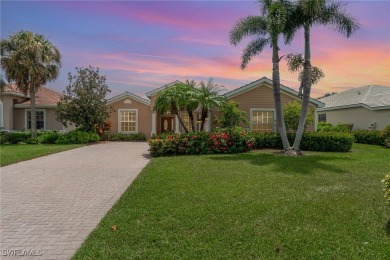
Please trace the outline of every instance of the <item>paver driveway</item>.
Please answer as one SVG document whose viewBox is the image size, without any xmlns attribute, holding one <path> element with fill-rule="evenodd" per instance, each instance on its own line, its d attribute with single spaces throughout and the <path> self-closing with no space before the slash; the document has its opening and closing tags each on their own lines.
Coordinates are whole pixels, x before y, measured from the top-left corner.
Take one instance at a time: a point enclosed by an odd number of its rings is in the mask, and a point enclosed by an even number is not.
<svg viewBox="0 0 390 260">
<path fill-rule="evenodd" d="M 5 257 L 10 254 L 22 255 L 28 253 L 42 256 L 27 257 L 25 256 L 21 259 L 69 259 L 120 196 L 149 161 L 146 143 L 106 143 L 83 147 L 7 166 L 1 168 L 1 221 L 0 226 L 1 246 L 1 259 L 15 259 L 15 257 Z"/>
</svg>

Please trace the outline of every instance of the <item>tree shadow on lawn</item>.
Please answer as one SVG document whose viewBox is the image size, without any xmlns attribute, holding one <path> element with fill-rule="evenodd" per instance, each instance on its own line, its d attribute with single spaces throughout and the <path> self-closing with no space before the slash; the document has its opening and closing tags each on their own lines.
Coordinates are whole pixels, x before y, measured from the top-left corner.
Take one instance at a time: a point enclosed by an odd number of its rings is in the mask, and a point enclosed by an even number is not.
<svg viewBox="0 0 390 260">
<path fill-rule="evenodd" d="M 385 228 L 388 235 L 390 236 L 390 219 L 389 219 L 386 224 Z"/>
<path fill-rule="evenodd" d="M 220 161 L 247 161 L 252 164 L 260 166 L 274 165 L 276 171 L 283 173 L 315 174 L 320 170 L 343 174 L 350 173 L 346 166 L 335 166 L 338 164 L 345 164 L 339 161 L 351 161 L 354 159 L 330 154 L 324 155 L 309 154 L 301 157 L 290 157 L 274 153 L 270 150 L 265 152 L 255 152 L 257 151 L 246 153 L 221 156 L 210 156 L 209 159 Z"/>
</svg>

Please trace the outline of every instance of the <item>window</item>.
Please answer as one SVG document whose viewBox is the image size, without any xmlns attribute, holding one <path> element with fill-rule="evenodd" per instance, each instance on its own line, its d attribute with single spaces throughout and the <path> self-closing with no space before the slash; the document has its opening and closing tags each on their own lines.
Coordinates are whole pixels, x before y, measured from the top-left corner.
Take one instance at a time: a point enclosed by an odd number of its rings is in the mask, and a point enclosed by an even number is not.
<svg viewBox="0 0 390 260">
<path fill-rule="evenodd" d="M 180 111 L 180 116 L 185 126 L 188 130 L 188 131 L 192 131 L 192 128 L 190 119 L 187 111 L 182 111 L 181 113 Z M 184 130 L 182 126 L 180 126 L 180 127 L 181 132 L 185 131 Z"/>
<path fill-rule="evenodd" d="M 318 122 L 326 122 L 326 114 L 318 114 Z"/>
<path fill-rule="evenodd" d="M 253 110 L 251 110 L 251 131 L 256 132 L 273 132 L 274 130 L 274 111 Z"/>
<path fill-rule="evenodd" d="M 119 127 L 118 127 L 120 132 L 136 133 L 138 131 L 137 126 L 137 110 L 125 110 L 119 109 Z"/>
<path fill-rule="evenodd" d="M 36 129 L 45 129 L 45 111 L 43 110 L 36 110 Z M 29 110 L 27 110 L 27 129 L 31 129 L 31 111 Z"/>
</svg>

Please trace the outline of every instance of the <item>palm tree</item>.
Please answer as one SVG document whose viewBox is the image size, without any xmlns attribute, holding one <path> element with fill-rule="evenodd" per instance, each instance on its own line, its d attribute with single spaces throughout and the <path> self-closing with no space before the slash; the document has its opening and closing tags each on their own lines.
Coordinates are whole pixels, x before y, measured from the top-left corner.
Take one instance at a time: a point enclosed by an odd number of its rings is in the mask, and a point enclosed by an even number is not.
<svg viewBox="0 0 390 260">
<path fill-rule="evenodd" d="M 329 26 L 349 38 L 359 27 L 357 20 L 347 12 L 345 3 L 331 1 L 329 0 L 299 0 L 295 11 L 290 20 L 291 25 L 290 30 L 287 34 L 287 40 L 291 40 L 298 28 L 304 28 L 305 51 L 304 56 L 304 69 L 302 77 L 303 97 L 301 115 L 296 135 L 293 146 L 294 150 L 299 151 L 299 149 L 302 138 L 309 102 L 312 83 L 312 76 L 311 53 L 310 39 L 311 29 L 313 25 L 320 25 Z"/>
<path fill-rule="evenodd" d="M 289 1 L 283 0 L 259 0 L 260 4 L 261 16 L 249 16 L 238 21 L 230 33 L 230 43 L 236 47 L 246 35 L 256 37 L 250 41 L 244 50 L 242 56 L 241 68 L 244 69 L 247 65 L 251 58 L 261 53 L 268 44 L 272 47 L 272 62 L 273 66 L 272 75 L 274 100 L 278 131 L 281 136 L 283 147 L 286 152 L 291 149 L 287 136 L 281 102 L 280 89 L 280 83 L 279 62 L 280 62 L 278 41 L 281 34 L 282 34 L 286 31 L 289 19 L 292 12 L 293 6 Z"/>
<path fill-rule="evenodd" d="M 31 108 L 31 129 L 32 137 L 36 137 L 36 116 L 35 95 L 40 86 L 45 84 L 50 81 L 54 80 L 58 77 L 61 64 L 61 56 L 58 49 L 42 35 L 27 31 L 19 31 L 8 38 L 0 41 L 1 57 L 1 65 L 5 73 L 6 79 L 11 82 L 14 81 L 19 89 L 24 92 L 25 95 L 30 94 Z"/>
<path fill-rule="evenodd" d="M 202 81 L 200 83 L 200 88 L 198 88 L 195 94 L 195 99 L 198 103 L 201 110 L 201 121 L 200 130 L 204 132 L 204 128 L 205 122 L 209 112 L 211 111 L 212 107 L 216 106 L 218 107 L 224 104 L 225 100 L 225 97 L 221 96 L 220 94 L 223 88 L 223 86 L 219 86 L 219 85 L 215 83 L 214 84 L 212 79 L 209 79 L 207 83 L 206 83 Z M 210 117 L 209 120 L 211 120 Z"/>
<path fill-rule="evenodd" d="M 185 84 L 177 84 L 170 87 L 159 92 L 159 93 L 155 101 L 154 107 L 154 111 L 156 111 L 160 114 L 165 114 L 163 113 L 169 112 L 174 115 L 178 118 L 180 124 L 186 133 L 188 133 L 188 130 L 180 116 L 180 112 L 185 108 L 184 104 L 185 104 L 187 99 L 185 90 L 186 86 Z"/>
<path fill-rule="evenodd" d="M 195 98 L 196 94 L 196 87 L 197 83 L 193 80 L 189 81 L 188 78 L 185 83 L 178 83 L 180 87 L 180 89 L 183 93 L 181 102 L 182 102 L 181 106 L 184 107 L 187 112 L 189 117 L 192 130 L 193 131 L 195 131 L 195 119 L 193 114 L 194 110 L 196 110 L 198 106 L 198 102 Z"/>
</svg>

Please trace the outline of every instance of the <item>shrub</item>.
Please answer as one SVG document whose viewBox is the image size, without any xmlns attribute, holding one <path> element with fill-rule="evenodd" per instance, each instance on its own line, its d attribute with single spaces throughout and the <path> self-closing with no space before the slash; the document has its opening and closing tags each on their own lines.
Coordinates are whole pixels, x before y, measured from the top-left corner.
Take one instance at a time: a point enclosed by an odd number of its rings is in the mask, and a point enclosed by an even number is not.
<svg viewBox="0 0 390 260">
<path fill-rule="evenodd" d="M 66 134 L 59 136 L 59 137 L 56 142 L 58 144 L 84 144 L 98 142 L 100 138 L 99 137 L 97 133 L 93 132 L 85 132 L 81 130 L 73 130 Z"/>
<path fill-rule="evenodd" d="M 126 142 L 139 141 L 146 141 L 146 139 L 145 134 L 140 133 L 134 134 L 126 134 L 120 133 L 112 134 L 106 133 L 101 136 L 101 140 L 106 141 L 122 141 Z"/>
<path fill-rule="evenodd" d="M 379 131 L 367 130 L 357 130 L 352 132 L 353 136 L 354 134 L 355 142 L 358 143 L 375 145 L 383 145 L 384 141 L 384 139 L 381 135 L 381 132 Z"/>
<path fill-rule="evenodd" d="M 219 107 L 218 111 L 219 115 L 217 116 L 217 120 L 221 127 L 224 128 L 235 127 L 239 127 L 240 125 L 241 124 L 248 125 L 248 116 L 246 112 L 239 109 L 239 103 L 235 101 L 231 100 Z"/>
<path fill-rule="evenodd" d="M 352 146 L 354 138 L 351 134 L 344 133 L 326 132 L 309 132 L 303 134 L 301 145 L 301 150 L 314 151 L 339 152 L 346 152 L 350 150 Z M 268 148 L 281 149 L 283 148 L 282 142 L 279 134 L 271 133 L 254 133 L 252 134 L 255 139 L 255 148 L 260 149 Z M 295 134 L 288 134 L 288 137 L 291 143 L 295 138 Z"/>
<path fill-rule="evenodd" d="M 225 129 L 218 129 L 212 132 L 195 132 L 179 134 L 163 134 L 152 137 L 149 141 L 150 148 L 149 150 L 152 156 L 183 155 L 206 154 L 229 153 L 236 153 L 250 151 L 254 146 L 254 138 L 243 129 L 238 127 L 237 128 Z"/>
<path fill-rule="evenodd" d="M 38 141 L 39 143 L 48 144 L 55 144 L 56 142 L 63 134 L 58 132 L 59 131 L 47 131 L 49 132 L 45 132 L 38 136 Z"/>
<path fill-rule="evenodd" d="M 27 143 L 28 141 L 31 137 L 31 132 L 29 131 L 16 131 L 14 132 L 10 132 L 6 133 L 8 141 L 8 143 L 12 144 L 16 144 L 22 142 Z"/>
<path fill-rule="evenodd" d="M 334 126 L 332 124 L 324 122 L 320 122 L 317 126 L 317 131 L 320 132 L 344 132 L 348 133 L 352 131 L 353 125 L 354 124 L 344 123 L 339 123 L 338 125 Z"/>
<path fill-rule="evenodd" d="M 384 144 L 383 142 L 384 146 L 385 146 L 390 148 L 390 125 L 387 125 L 381 133 L 381 136 L 384 140 Z"/>
<path fill-rule="evenodd" d="M 389 174 L 387 175 L 386 175 L 384 179 L 380 182 L 382 182 L 384 186 L 384 189 L 383 189 L 385 193 L 385 199 L 386 197 L 390 206 L 390 174 Z"/>
<path fill-rule="evenodd" d="M 8 143 L 8 136 L 7 132 L 0 132 L 0 145 Z"/>
<path fill-rule="evenodd" d="M 301 114 L 302 106 L 298 101 L 294 100 L 295 101 L 289 102 L 285 105 L 283 107 L 283 113 L 287 130 L 292 132 L 296 132 L 298 127 Z M 314 122 L 314 109 L 309 108 L 306 117 L 304 128 L 306 130 L 307 125 L 308 125 Z"/>
</svg>

